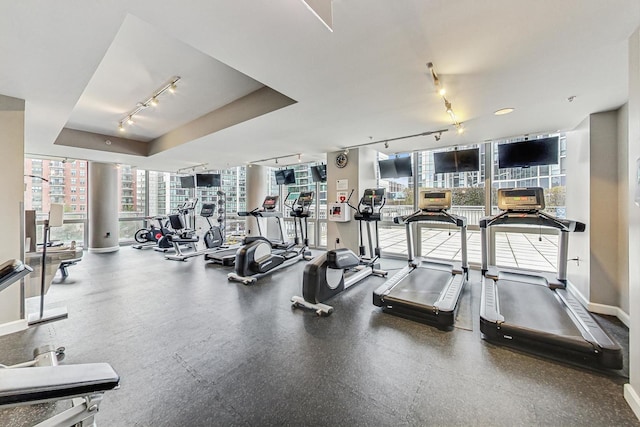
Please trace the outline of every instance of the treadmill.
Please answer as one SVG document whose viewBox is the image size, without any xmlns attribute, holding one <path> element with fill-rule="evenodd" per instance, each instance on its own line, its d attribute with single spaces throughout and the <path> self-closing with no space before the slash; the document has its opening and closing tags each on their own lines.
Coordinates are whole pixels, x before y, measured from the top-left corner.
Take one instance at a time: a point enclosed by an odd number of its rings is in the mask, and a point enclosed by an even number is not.
<svg viewBox="0 0 640 427">
<path fill-rule="evenodd" d="M 622 351 L 619 345 L 611 339 L 573 294 L 567 276 L 568 237 L 570 232 L 583 232 L 586 224 L 573 220 L 559 219 L 542 212 L 545 206 L 543 189 L 538 187 L 498 189 L 498 206 L 503 212 L 480 220 L 482 252 L 482 287 L 480 317 L 480 329 L 486 340 L 499 344 L 520 348 L 544 355 L 558 356 L 609 369 L 623 369 Z M 551 227 L 560 231 L 558 253 L 558 274 L 528 270 L 500 268 L 488 265 L 488 248 L 487 229 L 492 226 L 513 224 Z"/>
<path fill-rule="evenodd" d="M 467 223 L 466 218 L 448 212 L 451 206 L 451 190 L 421 190 L 419 198 L 419 211 L 407 216 L 394 218 L 395 223 L 404 223 L 406 228 L 408 255 L 408 265 L 402 269 L 373 292 L 373 304 L 382 308 L 386 312 L 416 321 L 433 325 L 441 329 L 452 329 L 454 324 L 460 298 L 468 276 L 466 227 Z M 452 224 L 460 228 L 462 262 L 456 262 L 424 257 L 413 257 L 413 225 L 417 222 L 435 222 Z"/>
</svg>

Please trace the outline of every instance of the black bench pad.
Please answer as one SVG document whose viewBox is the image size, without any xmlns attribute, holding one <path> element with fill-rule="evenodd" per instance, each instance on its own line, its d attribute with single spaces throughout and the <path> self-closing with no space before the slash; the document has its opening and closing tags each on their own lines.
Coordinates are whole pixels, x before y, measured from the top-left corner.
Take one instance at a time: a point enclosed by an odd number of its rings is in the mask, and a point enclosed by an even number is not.
<svg viewBox="0 0 640 427">
<path fill-rule="evenodd" d="M 33 403 L 43 401 L 77 397 L 89 394 L 111 390 L 117 387 L 119 383 L 119 376 L 108 363 L 83 364 L 7 369 L 0 369 L 0 405 L 9 405 L 29 402 Z"/>
</svg>

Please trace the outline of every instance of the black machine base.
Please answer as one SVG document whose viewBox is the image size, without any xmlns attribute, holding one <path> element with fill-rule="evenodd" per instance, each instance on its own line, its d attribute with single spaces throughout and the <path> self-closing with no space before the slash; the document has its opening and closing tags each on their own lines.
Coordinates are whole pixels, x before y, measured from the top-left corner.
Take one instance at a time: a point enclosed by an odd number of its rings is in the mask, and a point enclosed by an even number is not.
<svg viewBox="0 0 640 427">
<path fill-rule="evenodd" d="M 513 327 L 505 323 L 499 324 L 488 321 L 480 317 L 480 330 L 486 340 L 493 343 L 532 353 L 540 356 L 581 365 L 616 370 L 623 369 L 623 358 L 621 352 L 584 344 L 576 341 L 576 345 L 568 345 L 565 341 L 562 346 L 547 341 L 541 341 L 535 333 L 529 333 L 521 328 Z"/>
</svg>

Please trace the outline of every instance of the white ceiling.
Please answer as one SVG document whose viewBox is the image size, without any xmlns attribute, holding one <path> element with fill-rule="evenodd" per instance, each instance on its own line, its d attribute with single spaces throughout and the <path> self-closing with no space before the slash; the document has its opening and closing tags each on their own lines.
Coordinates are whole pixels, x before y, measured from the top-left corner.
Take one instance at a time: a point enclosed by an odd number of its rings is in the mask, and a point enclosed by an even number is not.
<svg viewBox="0 0 640 427">
<path fill-rule="evenodd" d="M 627 39 L 640 24 L 640 2 L 636 0 L 457 0 L 334 0 L 332 33 L 298 0 L 193 0 L 183 3 L 153 0 L 95 2 L 22 0 L 0 2 L 0 94 L 26 99 L 26 152 L 125 163 L 165 171 L 207 162 L 211 168 L 239 165 L 254 160 L 302 152 L 304 159 L 320 158 L 322 154 L 347 146 L 451 127 L 441 99 L 436 94 L 425 64 L 433 61 L 456 113 L 467 131 L 461 136 L 448 131 L 438 144 L 455 145 L 520 134 L 572 129 L 590 113 L 619 107 L 627 101 Z M 149 140 L 265 84 L 298 102 L 150 157 L 140 157 L 52 145 L 63 127 L 117 135 L 117 121 L 174 74 L 182 77 L 177 94 L 164 97 L 156 111 L 143 112 L 144 121 L 126 137 Z M 435 138 L 421 137 L 391 143 L 387 153 L 435 146 Z M 513 114 L 497 117 L 492 113 L 501 107 L 516 107 Z"/>
</svg>

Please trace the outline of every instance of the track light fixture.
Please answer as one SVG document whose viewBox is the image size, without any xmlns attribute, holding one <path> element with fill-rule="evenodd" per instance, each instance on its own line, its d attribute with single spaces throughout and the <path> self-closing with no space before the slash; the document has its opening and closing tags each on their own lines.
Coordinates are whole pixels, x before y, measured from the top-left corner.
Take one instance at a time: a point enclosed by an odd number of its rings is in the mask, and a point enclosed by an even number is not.
<svg viewBox="0 0 640 427">
<path fill-rule="evenodd" d="M 258 164 L 264 162 L 272 162 L 272 160 L 275 164 L 279 164 L 281 159 L 285 159 L 290 158 L 295 156 L 297 160 L 298 164 L 302 162 L 302 153 L 293 153 L 295 154 L 281 155 L 283 156 L 272 157 L 258 160 L 254 160 L 247 163 L 250 168 L 253 164 Z M 291 164 L 291 162 L 285 162 L 285 166 L 287 164 Z"/>
<path fill-rule="evenodd" d="M 456 129 L 458 134 L 462 134 L 464 131 L 462 124 L 457 118 L 453 109 L 451 103 L 445 96 L 446 92 L 445 88 L 441 84 L 441 82 L 435 70 L 433 63 L 429 62 L 427 66 L 429 70 L 435 87 L 439 95 L 442 99 L 444 103 L 446 111 L 449 115 Z M 439 138 L 436 138 L 436 141 L 439 141 Z"/>
<path fill-rule="evenodd" d="M 195 173 L 197 169 L 202 168 L 202 171 L 206 169 L 208 165 L 208 163 L 204 163 L 202 164 L 195 165 L 182 168 L 181 168 L 176 171 L 176 174 L 181 174 L 188 173 L 190 172 Z"/>
<path fill-rule="evenodd" d="M 121 131 L 125 131 L 124 124 L 133 125 L 134 123 L 133 117 L 138 114 L 143 110 L 151 106 L 157 106 L 159 102 L 158 97 L 167 91 L 174 93 L 177 87 L 177 82 L 182 78 L 179 76 L 174 76 L 144 101 L 137 103 L 135 108 L 126 114 L 125 117 L 118 122 L 118 129 Z"/>
<path fill-rule="evenodd" d="M 385 149 L 388 149 L 389 147 L 389 142 L 387 141 L 385 141 L 384 144 Z"/>
<path fill-rule="evenodd" d="M 434 138 L 436 142 L 439 142 L 441 139 L 442 133 L 436 133 L 438 134 L 434 134 Z"/>
<path fill-rule="evenodd" d="M 358 144 L 346 147 L 342 150 L 344 154 L 348 154 L 349 149 L 362 147 L 374 145 L 383 143 L 385 148 L 389 148 L 389 143 L 395 141 L 400 140 L 422 136 L 426 136 L 438 134 L 440 137 L 443 133 L 448 131 L 448 129 L 441 129 L 439 130 L 422 132 L 422 133 L 390 138 L 383 140 L 372 141 L 367 143 Z"/>
</svg>

